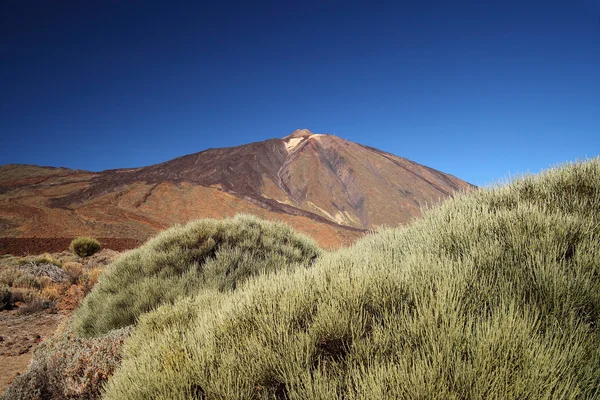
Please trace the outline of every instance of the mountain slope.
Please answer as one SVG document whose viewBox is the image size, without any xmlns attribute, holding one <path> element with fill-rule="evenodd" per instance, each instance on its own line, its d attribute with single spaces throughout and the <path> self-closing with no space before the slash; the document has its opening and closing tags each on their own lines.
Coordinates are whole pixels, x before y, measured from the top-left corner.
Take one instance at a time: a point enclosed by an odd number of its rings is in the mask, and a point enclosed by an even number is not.
<svg viewBox="0 0 600 400">
<path fill-rule="evenodd" d="M 307 130 L 299 130 L 282 139 L 272 139 L 231 148 L 211 149 L 177 158 L 163 163 L 141 168 L 109 170 L 98 173 L 46 167 L 10 165 L 0 167 L 0 236 L 25 237 L 37 236 L 42 237 L 71 236 L 86 234 L 105 237 L 123 237 L 143 239 L 173 224 L 204 217 L 222 218 L 244 212 L 270 219 L 281 219 L 315 238 L 325 247 L 334 247 L 352 242 L 367 230 L 383 225 L 393 226 L 404 223 L 419 215 L 421 206 L 449 197 L 454 191 L 467 189 L 472 186 L 459 179 L 399 157 L 331 135 L 314 134 Z"/>
</svg>

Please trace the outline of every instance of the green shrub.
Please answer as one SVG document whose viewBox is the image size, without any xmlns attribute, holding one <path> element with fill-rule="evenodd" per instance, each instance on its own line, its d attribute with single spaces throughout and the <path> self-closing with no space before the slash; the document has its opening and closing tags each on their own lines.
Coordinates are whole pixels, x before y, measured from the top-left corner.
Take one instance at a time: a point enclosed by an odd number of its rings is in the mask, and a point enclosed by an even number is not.
<svg viewBox="0 0 600 400">
<path fill-rule="evenodd" d="M 0 311 L 2 310 L 9 309 L 13 306 L 12 292 L 10 288 L 10 287 L 0 284 Z"/>
<path fill-rule="evenodd" d="M 125 345 L 123 363 L 106 385 L 105 399 L 192 398 L 253 399 L 378 399 L 382 398 L 461 399 L 510 399 L 599 398 L 600 340 L 600 158 L 566 166 L 536 176 L 523 178 L 505 187 L 481 190 L 449 200 L 406 228 L 389 229 L 367 237 L 352 247 L 322 256 L 312 268 L 280 271 L 267 277 L 257 277 L 238 291 L 215 297 L 206 292 L 142 315 L 137 329 Z"/>
<path fill-rule="evenodd" d="M 79 331 L 84 336 L 93 336 L 133 324 L 139 316 L 165 303 L 171 303 L 180 297 L 198 293 L 203 290 L 231 291 L 250 277 L 263 273 L 312 264 L 321 251 L 312 240 L 299 234 L 284 224 L 264 221 L 252 216 L 239 215 L 234 218 L 223 220 L 199 220 L 183 226 L 176 226 L 161 233 L 137 249 L 126 253 L 112 263 L 77 312 L 75 321 Z"/>
<path fill-rule="evenodd" d="M 101 245 L 96 239 L 88 237 L 78 237 L 71 242 L 70 246 L 70 250 L 74 253 L 81 257 L 87 257 L 92 255 L 97 252 L 101 249 Z"/>
</svg>

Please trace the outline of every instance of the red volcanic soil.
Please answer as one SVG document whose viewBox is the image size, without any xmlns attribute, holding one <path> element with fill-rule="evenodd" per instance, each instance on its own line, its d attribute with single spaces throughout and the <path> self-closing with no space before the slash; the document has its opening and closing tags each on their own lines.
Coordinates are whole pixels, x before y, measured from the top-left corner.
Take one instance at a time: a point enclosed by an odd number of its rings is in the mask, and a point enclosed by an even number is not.
<svg viewBox="0 0 600 400">
<path fill-rule="evenodd" d="M 313 238 L 322 246 L 329 249 L 350 245 L 370 230 L 383 226 L 391 227 L 406 224 L 420 215 L 422 209 L 452 196 L 456 191 L 471 190 L 473 186 L 455 177 L 382 151 L 345 140 L 334 135 L 314 134 L 307 130 L 299 130 L 282 139 L 273 139 L 230 148 L 210 149 L 147 167 L 90 172 L 28 165 L 0 165 L 0 237 L 0 253 L 23 254 L 67 250 L 70 238 L 78 236 L 127 239 L 103 239 L 105 247 L 118 250 L 134 247 L 162 230 L 200 218 L 225 218 L 241 213 L 252 214 L 264 219 L 282 221 Z"/>
<path fill-rule="evenodd" d="M 0 254 L 9 254 L 21 256 L 24 255 L 34 255 L 38 254 L 59 252 L 67 250 L 73 238 L 22 238 L 0 237 Z M 136 239 L 126 238 L 98 238 L 103 248 L 106 248 L 117 251 L 122 251 L 132 249 L 141 245 L 142 241 Z"/>
</svg>

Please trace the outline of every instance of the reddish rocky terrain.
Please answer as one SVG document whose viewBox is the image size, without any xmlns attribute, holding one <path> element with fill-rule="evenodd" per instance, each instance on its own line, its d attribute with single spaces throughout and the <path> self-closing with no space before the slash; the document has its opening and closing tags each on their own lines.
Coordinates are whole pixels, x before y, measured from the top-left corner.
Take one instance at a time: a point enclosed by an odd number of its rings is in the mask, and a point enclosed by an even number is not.
<svg viewBox="0 0 600 400">
<path fill-rule="evenodd" d="M 19 256 L 43 254 L 44 253 L 54 253 L 63 251 L 69 248 L 72 238 L 22 238 L 0 237 L 0 254 L 9 254 Z M 124 251 L 138 247 L 142 243 L 139 239 L 115 238 L 97 238 L 100 242 L 102 247 L 116 251 Z"/>
<path fill-rule="evenodd" d="M 222 218 L 244 212 L 272 220 L 280 220 L 313 237 L 323 246 L 329 248 L 350 244 L 369 230 L 383 225 L 394 226 L 405 223 L 420 214 L 421 208 L 451 196 L 456 190 L 468 190 L 473 186 L 457 178 L 394 155 L 333 136 L 299 130 L 281 139 L 273 139 L 231 148 L 211 149 L 147 167 L 93 172 L 27 165 L 5 165 L 0 167 L 0 237 L 28 238 L 20 243 L 0 240 L 0 252 L 22 254 L 30 245 L 31 252 L 64 250 L 64 241 L 53 242 L 48 238 L 69 238 L 86 235 L 110 239 L 127 239 L 137 243 L 174 224 L 200 218 Z M 129 246 L 115 241 L 113 247 L 119 251 Z M 37 248 L 44 243 L 56 243 L 57 248 Z"/>
<path fill-rule="evenodd" d="M 62 267 L 49 266 L 60 271 L 69 279 L 56 281 L 45 274 L 54 270 L 41 268 L 42 273 L 35 275 L 34 280 L 44 277 L 44 287 L 27 288 L 21 284 L 15 284 L 10 289 L 13 297 L 18 297 L 14 304 L 0 309 L 0 395 L 17 375 L 25 372 L 32 359 L 35 348 L 54 333 L 60 323 L 67 320 L 85 296 L 93 287 L 104 268 L 121 253 L 108 249 L 104 249 L 90 257 L 82 258 L 69 252 L 62 251 L 40 256 L 22 257 L 6 256 L 0 257 L 0 285 L 5 287 L 12 271 L 17 270 L 25 271 L 24 262 L 35 263 L 44 263 L 48 258 L 62 265 Z M 63 239 L 49 240 L 48 244 L 55 245 Z"/>
</svg>

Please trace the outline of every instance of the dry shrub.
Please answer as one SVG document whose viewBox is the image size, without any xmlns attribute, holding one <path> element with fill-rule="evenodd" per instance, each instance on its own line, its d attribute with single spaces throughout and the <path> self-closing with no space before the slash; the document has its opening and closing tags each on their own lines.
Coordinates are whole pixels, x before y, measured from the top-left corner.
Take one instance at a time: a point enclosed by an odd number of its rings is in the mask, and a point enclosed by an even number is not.
<svg viewBox="0 0 600 400">
<path fill-rule="evenodd" d="M 13 267 L 7 267 L 0 270 L 0 283 L 10 287 L 14 286 L 15 282 L 16 281 L 25 276 L 29 274 L 17 268 Z"/>
<path fill-rule="evenodd" d="M 42 286 L 39 280 L 30 274 L 25 273 L 20 276 L 13 281 L 13 287 L 20 288 L 33 289 L 38 290 L 42 288 Z"/>
<path fill-rule="evenodd" d="M 13 304 L 20 303 L 25 303 L 30 300 L 34 298 L 29 290 L 16 288 L 11 288 L 12 296 L 12 300 Z"/>
<path fill-rule="evenodd" d="M 13 306 L 13 299 L 12 292 L 10 287 L 4 285 L 0 285 L 0 310 L 9 309 Z"/>
<path fill-rule="evenodd" d="M 21 375 L 16 377 L 4 393 L 3 400 L 57 399 L 84 400 L 100 398 L 101 389 L 108 377 L 113 374 L 120 361 L 121 348 L 124 340 L 130 334 L 130 329 L 121 329 L 95 339 L 81 339 L 67 326 L 62 325 L 53 335 L 36 348 L 33 360 L 28 371 Z"/>
<path fill-rule="evenodd" d="M 90 269 L 97 267 L 106 267 L 118 257 L 122 253 L 109 249 L 105 248 L 91 256 L 86 259 L 85 268 Z"/>
<path fill-rule="evenodd" d="M 55 264 L 50 262 L 46 263 L 26 262 L 27 263 L 22 263 L 19 267 L 20 270 L 25 272 L 38 278 L 44 276 L 48 277 L 54 282 L 65 282 L 69 280 L 69 275 L 59 266 Z"/>
<path fill-rule="evenodd" d="M 40 295 L 41 298 L 53 303 L 57 301 L 61 298 L 61 294 L 59 290 L 56 286 L 47 286 L 41 290 Z"/>
<path fill-rule="evenodd" d="M 52 264 L 58 267 L 61 267 L 62 263 L 54 257 L 51 255 L 47 253 L 46 253 L 39 256 L 34 257 L 31 261 L 35 264 Z"/>
<path fill-rule="evenodd" d="M 63 270 L 65 270 L 69 276 L 69 280 L 72 284 L 76 284 L 77 283 L 84 272 L 83 266 L 81 263 L 75 262 L 66 262 L 63 266 Z"/>
<path fill-rule="evenodd" d="M 28 299 L 24 305 L 18 308 L 17 313 L 21 315 L 26 315 L 35 313 L 40 311 L 45 310 L 51 307 L 53 302 L 43 298 L 38 297 L 37 295 L 34 295 Z"/>
<path fill-rule="evenodd" d="M 98 281 L 104 270 L 103 268 L 94 268 L 87 271 L 81 276 L 79 281 L 82 289 L 85 294 L 89 293 Z"/>
<path fill-rule="evenodd" d="M 45 254 L 34 256 L 27 256 L 18 259 L 17 264 L 20 265 L 31 263 L 36 264 L 52 264 L 58 267 L 61 267 L 62 263 L 53 256 L 47 253 L 43 253 Z"/>
<path fill-rule="evenodd" d="M 54 283 L 50 277 L 46 276 L 41 276 L 37 278 L 40 284 L 42 289 L 49 286 L 54 284 Z"/>
</svg>

